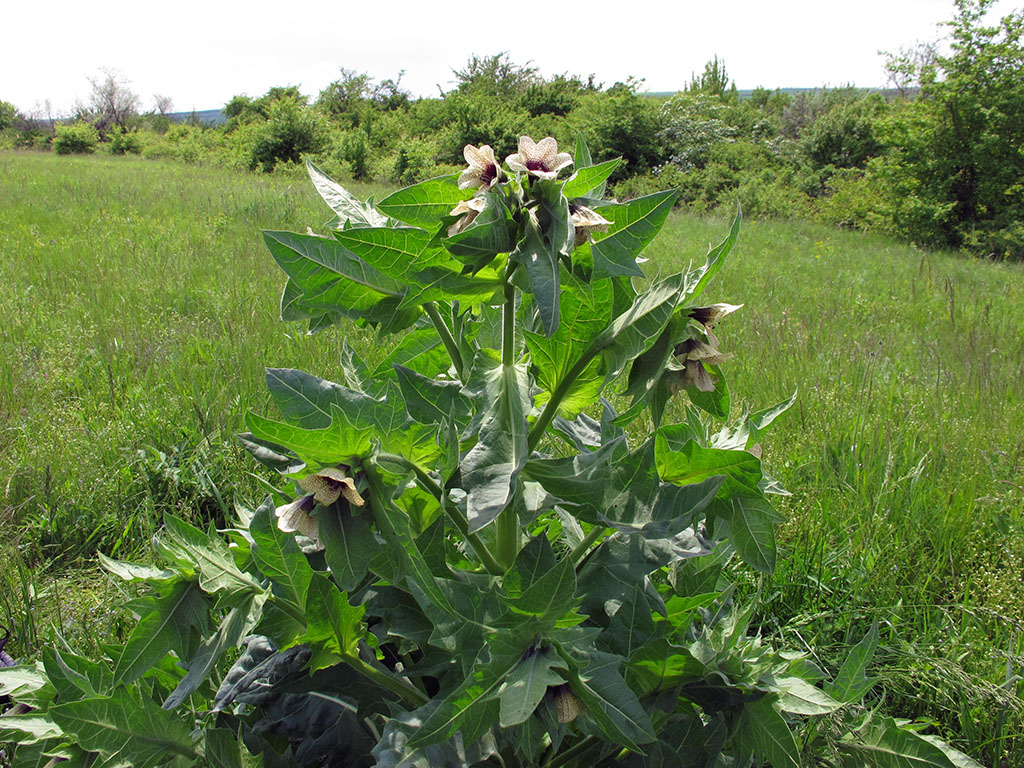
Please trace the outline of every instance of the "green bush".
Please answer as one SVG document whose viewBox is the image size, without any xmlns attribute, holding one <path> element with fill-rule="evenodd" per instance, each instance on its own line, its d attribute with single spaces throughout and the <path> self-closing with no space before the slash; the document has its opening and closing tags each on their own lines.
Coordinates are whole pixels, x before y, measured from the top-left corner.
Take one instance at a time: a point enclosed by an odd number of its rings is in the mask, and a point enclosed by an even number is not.
<svg viewBox="0 0 1024 768">
<path fill-rule="evenodd" d="M 317 152 L 325 146 L 327 137 L 327 127 L 323 117 L 317 113 L 290 99 L 279 99 L 270 103 L 267 112 L 267 122 L 256 125 L 250 152 L 250 168 L 271 171 L 278 162 L 300 162 L 304 154 Z"/>
<path fill-rule="evenodd" d="M 109 147 L 111 154 L 117 155 L 132 154 L 141 154 L 142 150 L 143 144 L 140 134 L 136 131 L 125 131 L 119 128 L 115 128 L 111 133 Z"/>
<path fill-rule="evenodd" d="M 56 126 L 56 134 L 52 142 L 53 150 L 58 154 L 93 153 L 99 140 L 98 131 L 90 124 L 83 122 L 78 122 L 73 124 L 63 124 Z"/>
</svg>

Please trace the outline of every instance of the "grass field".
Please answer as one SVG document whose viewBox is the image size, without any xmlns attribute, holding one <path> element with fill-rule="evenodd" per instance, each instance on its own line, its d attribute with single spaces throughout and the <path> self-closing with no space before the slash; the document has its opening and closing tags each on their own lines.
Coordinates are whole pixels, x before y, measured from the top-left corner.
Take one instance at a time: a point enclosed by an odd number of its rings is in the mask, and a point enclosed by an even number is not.
<svg viewBox="0 0 1024 768">
<path fill-rule="evenodd" d="M 773 579 L 749 582 L 763 599 L 762 631 L 815 649 L 827 669 L 877 620 L 882 628 L 877 699 L 897 714 L 938 720 L 941 730 L 990 766 L 1024 765 L 1024 684 L 1024 377 L 1024 268 L 917 250 L 879 237 L 804 223 L 748 222 L 709 299 L 746 304 L 719 327 L 735 404 L 770 405 L 799 390 L 798 403 L 765 441 L 765 467 L 795 494 L 780 506 L 790 521 L 783 527 L 780 565 Z M 327 378 L 340 378 L 339 351 L 344 338 L 371 361 L 379 353 L 373 335 L 355 329 L 308 336 L 276 319 L 282 278 L 263 245 L 259 229 L 317 227 L 331 215 L 302 177 L 260 177 L 128 159 L 0 153 L 0 528 L 0 623 L 15 625 L 14 653 L 28 653 L 56 630 L 75 642 L 124 630 L 118 592 L 90 566 L 94 550 L 145 559 L 148 539 L 165 509 L 224 525 L 235 501 L 261 497 L 253 463 L 233 441 L 247 411 L 268 409 L 261 371 L 266 365 L 304 368 Z M 708 243 L 724 236 L 728 222 L 675 214 L 647 255 L 664 274 L 703 257 Z"/>
</svg>

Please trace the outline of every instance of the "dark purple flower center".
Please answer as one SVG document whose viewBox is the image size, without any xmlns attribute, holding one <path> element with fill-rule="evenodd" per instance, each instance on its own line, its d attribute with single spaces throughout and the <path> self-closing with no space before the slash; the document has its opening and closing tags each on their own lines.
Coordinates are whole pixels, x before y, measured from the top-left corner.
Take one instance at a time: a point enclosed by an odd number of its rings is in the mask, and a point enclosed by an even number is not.
<svg viewBox="0 0 1024 768">
<path fill-rule="evenodd" d="M 528 171 L 537 171 L 548 172 L 549 170 L 544 162 L 538 159 L 528 159 L 525 164 Z"/>
<path fill-rule="evenodd" d="M 483 186 L 488 186 L 496 179 L 499 177 L 500 171 L 496 164 L 487 164 L 487 166 L 482 170 L 480 179 Z"/>
</svg>

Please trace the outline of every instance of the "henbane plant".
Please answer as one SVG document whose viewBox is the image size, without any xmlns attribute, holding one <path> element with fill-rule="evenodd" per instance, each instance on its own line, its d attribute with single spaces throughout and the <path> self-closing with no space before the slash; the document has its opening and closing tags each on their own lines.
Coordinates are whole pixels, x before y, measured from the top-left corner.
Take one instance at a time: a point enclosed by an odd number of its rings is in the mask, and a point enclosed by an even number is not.
<svg viewBox="0 0 1024 768">
<path fill-rule="evenodd" d="M 141 588 L 130 607 L 140 620 L 125 644 L 92 661 L 66 648 L 45 650 L 40 661 L 0 671 L 0 691 L 18 704 L 0 719 L 0 739 L 12 740 L 19 764 L 125 765 L 466 767 L 722 766 L 970 766 L 967 757 L 860 704 L 876 683 L 867 674 L 879 635 L 872 627 L 839 670 L 826 674 L 806 654 L 773 646 L 751 628 L 757 605 L 736 600 L 730 560 L 770 574 L 777 558 L 771 495 L 783 491 L 763 470 L 759 441 L 794 400 L 753 412 L 732 405 L 715 326 L 740 306 L 706 301 L 705 291 L 737 240 L 740 217 L 700 266 L 648 281 L 641 256 L 674 207 L 673 191 L 621 203 L 604 199 L 604 185 L 618 161 L 593 164 L 582 140 L 572 158 L 548 138 L 536 143 L 526 137 L 502 165 L 488 146 L 466 148 L 467 171 L 405 188 L 378 202 L 357 200 L 311 164 L 311 181 L 336 215 L 321 234 L 264 233 L 271 254 L 287 275 L 281 306 L 283 320 L 306 322 L 311 333 L 360 323 L 391 342 L 372 366 L 345 345 L 342 383 L 292 369 L 270 369 L 266 380 L 281 417 L 250 416 L 243 444 L 281 478 L 269 499 L 227 531 L 202 531 L 170 515 L 155 543 L 158 566 L 102 560 L 110 573 Z"/>
</svg>

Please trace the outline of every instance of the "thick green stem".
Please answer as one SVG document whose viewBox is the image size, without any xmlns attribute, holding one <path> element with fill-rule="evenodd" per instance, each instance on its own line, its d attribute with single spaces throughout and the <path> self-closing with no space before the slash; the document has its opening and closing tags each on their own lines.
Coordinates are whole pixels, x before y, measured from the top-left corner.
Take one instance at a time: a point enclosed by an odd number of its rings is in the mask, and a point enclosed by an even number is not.
<svg viewBox="0 0 1024 768">
<path fill-rule="evenodd" d="M 460 349 L 448 326 L 434 302 L 426 302 L 422 305 L 435 327 L 452 361 L 460 380 L 465 381 L 465 369 Z"/>
<path fill-rule="evenodd" d="M 600 741 L 592 736 L 588 736 L 564 752 L 554 755 L 552 759 L 546 764 L 545 768 L 560 768 L 586 754 L 591 750 L 600 745 Z"/>
<path fill-rule="evenodd" d="M 382 687 L 398 695 L 412 705 L 421 706 L 429 702 L 429 697 L 404 678 L 397 677 L 386 671 L 373 666 L 356 656 L 346 655 L 343 660 L 355 670 Z"/>
<path fill-rule="evenodd" d="M 607 527 L 598 525 L 593 528 L 587 535 L 568 555 L 570 562 L 577 564 L 585 556 L 592 545 L 608 530 Z"/>
<path fill-rule="evenodd" d="M 502 334 L 502 375 L 515 379 L 515 288 L 511 281 L 516 265 L 510 263 L 506 269 L 504 295 Z M 512 565 L 518 552 L 520 535 L 518 513 L 514 509 L 514 496 L 496 520 L 496 555 L 498 560 L 506 569 Z"/>
<path fill-rule="evenodd" d="M 400 455 L 383 452 L 378 454 L 378 458 L 396 464 L 402 465 L 414 472 L 421 487 L 436 498 L 441 505 L 451 511 L 450 518 L 466 540 L 472 547 L 477 556 L 488 572 L 494 575 L 502 575 L 507 569 L 502 567 L 497 560 L 478 535 L 469 532 L 468 523 L 458 510 L 453 508 L 445 502 L 443 489 L 429 474 L 426 470 L 414 462 Z"/>
</svg>

